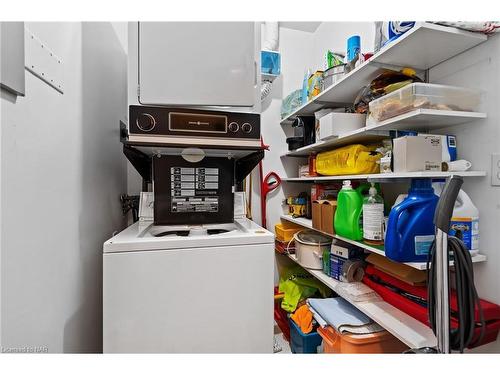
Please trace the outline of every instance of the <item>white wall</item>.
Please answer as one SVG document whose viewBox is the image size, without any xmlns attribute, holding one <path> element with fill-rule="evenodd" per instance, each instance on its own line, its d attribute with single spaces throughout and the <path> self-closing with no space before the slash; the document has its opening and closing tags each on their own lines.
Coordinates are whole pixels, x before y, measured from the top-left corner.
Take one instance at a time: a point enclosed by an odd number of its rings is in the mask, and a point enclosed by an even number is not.
<svg viewBox="0 0 500 375">
<path fill-rule="evenodd" d="M 352 36 L 359 35 L 361 39 L 361 53 L 373 52 L 374 48 L 375 26 L 374 22 L 322 22 L 314 33 L 313 44 L 313 65 L 311 68 L 314 70 L 324 70 L 324 55 L 327 50 L 338 52 L 346 53 L 347 45 L 347 39 Z"/>
<path fill-rule="evenodd" d="M 323 56 L 326 49 L 345 51 L 348 37 L 355 35 L 361 35 L 363 52 L 372 51 L 374 42 L 374 23 L 368 22 L 323 22 L 311 33 L 288 28 L 280 27 L 280 47 L 282 70 L 281 76 L 275 80 L 271 94 L 263 104 L 261 119 L 262 133 L 265 142 L 271 146 L 263 162 L 264 175 L 273 170 L 282 176 L 297 176 L 296 168 L 299 163 L 307 163 L 306 159 L 300 158 L 282 158 L 279 156 L 287 151 L 286 137 L 292 133 L 290 125 L 280 126 L 280 111 L 282 99 L 293 91 L 302 87 L 304 72 L 309 68 L 313 70 L 323 69 Z M 310 188 L 310 185 L 292 184 L 283 184 L 281 188 L 271 193 L 267 201 L 267 217 L 268 229 L 274 230 L 274 224 L 280 221 L 279 218 L 282 213 L 282 200 L 287 196 Z M 261 223 L 260 206 L 260 193 L 258 167 L 253 172 L 252 216 L 255 221 Z"/>
<path fill-rule="evenodd" d="M 500 305 L 500 273 L 497 268 L 500 263 L 499 241 L 498 237 L 500 218 L 500 187 L 491 186 L 490 182 L 491 162 L 491 153 L 500 153 L 500 115 L 498 111 L 500 100 L 500 35 L 491 36 L 488 41 L 430 70 L 430 82 L 454 85 L 479 89 L 483 91 L 485 100 L 483 109 L 488 115 L 487 119 L 456 126 L 440 130 L 442 134 L 453 134 L 457 135 L 458 157 L 471 161 L 475 170 L 484 170 L 488 172 L 488 176 L 484 178 L 474 178 L 466 179 L 463 188 L 470 196 L 480 212 L 480 252 L 488 256 L 487 262 L 474 265 L 476 284 L 480 297 Z M 500 340 L 496 342 L 476 349 L 477 352 L 500 352 Z"/>
<path fill-rule="evenodd" d="M 265 175 L 271 171 L 277 172 L 280 176 L 287 176 L 286 170 L 291 175 L 299 159 L 281 158 L 279 156 L 287 151 L 286 132 L 290 132 L 290 127 L 280 127 L 280 111 L 282 99 L 295 90 L 302 87 L 304 71 L 310 65 L 312 60 L 313 34 L 292 29 L 279 27 L 281 62 L 281 76 L 274 81 L 272 92 L 263 103 L 261 118 L 261 132 L 265 143 L 270 145 L 270 151 L 266 151 L 265 159 L 263 161 L 263 171 Z M 268 229 L 274 230 L 274 223 L 279 222 L 282 211 L 282 200 L 289 191 L 290 186 L 283 185 L 269 195 L 267 201 L 267 222 Z M 252 207 L 252 217 L 256 222 L 261 223 L 260 192 L 258 167 L 252 173 L 253 182 Z"/>
<path fill-rule="evenodd" d="M 30 346 L 46 346 L 50 352 L 99 352 L 102 348 L 101 326 L 102 322 L 102 243 L 124 225 L 118 195 L 126 190 L 126 170 L 118 135 L 118 121 L 126 110 L 126 57 L 115 32 L 110 23 L 27 23 L 27 27 L 63 60 L 65 93 L 62 95 L 26 71 L 26 97 L 16 99 L 2 92 L 1 107 L 1 242 L 1 300 L 2 347 L 6 348 Z"/>
</svg>

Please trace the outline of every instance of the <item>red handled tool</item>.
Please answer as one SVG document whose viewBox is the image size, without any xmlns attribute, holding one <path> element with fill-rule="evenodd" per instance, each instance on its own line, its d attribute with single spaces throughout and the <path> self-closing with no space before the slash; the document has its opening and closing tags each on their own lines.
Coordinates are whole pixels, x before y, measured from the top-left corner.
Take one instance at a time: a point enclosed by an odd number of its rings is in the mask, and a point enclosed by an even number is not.
<svg viewBox="0 0 500 375">
<path fill-rule="evenodd" d="M 267 195 L 272 191 L 279 187 L 281 183 L 281 180 L 277 173 L 273 172 L 268 173 L 264 179 L 263 172 L 262 161 L 260 161 L 259 164 L 260 181 L 261 203 L 261 219 L 262 227 L 267 229 L 266 224 L 266 211 Z M 265 145 L 261 136 L 261 148 L 264 150 L 269 150 L 269 145 Z"/>
<path fill-rule="evenodd" d="M 266 213 L 267 195 L 272 191 L 278 188 L 281 183 L 280 177 L 274 172 L 269 172 L 262 181 L 261 186 L 261 213 L 262 217 L 261 222 L 263 227 L 267 229 L 266 222 Z M 262 167 L 260 170 L 262 176 Z"/>
</svg>

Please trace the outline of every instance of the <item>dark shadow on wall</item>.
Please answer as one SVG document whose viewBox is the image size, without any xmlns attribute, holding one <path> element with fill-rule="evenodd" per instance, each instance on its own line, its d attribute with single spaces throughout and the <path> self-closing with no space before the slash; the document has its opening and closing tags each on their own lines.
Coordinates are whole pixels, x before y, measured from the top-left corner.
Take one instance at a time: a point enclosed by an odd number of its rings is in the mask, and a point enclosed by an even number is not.
<svg viewBox="0 0 500 375">
<path fill-rule="evenodd" d="M 121 211 L 119 195 L 127 191 L 126 162 L 119 139 L 119 120 L 125 118 L 127 111 L 127 57 L 111 24 L 107 22 L 83 22 L 82 27 L 82 108 L 81 153 L 82 157 L 81 198 L 79 217 L 79 236 L 81 273 L 80 307 L 66 323 L 64 330 L 64 353 L 102 353 L 102 244 L 111 237 L 113 232 L 122 230 L 126 223 Z"/>
</svg>

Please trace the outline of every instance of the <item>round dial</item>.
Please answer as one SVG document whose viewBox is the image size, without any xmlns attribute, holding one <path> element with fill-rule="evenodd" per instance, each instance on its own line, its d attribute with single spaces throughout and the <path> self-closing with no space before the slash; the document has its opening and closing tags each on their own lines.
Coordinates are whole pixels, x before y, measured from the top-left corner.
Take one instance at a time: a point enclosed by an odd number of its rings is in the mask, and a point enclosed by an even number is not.
<svg viewBox="0 0 500 375">
<path fill-rule="evenodd" d="M 237 132 L 239 129 L 239 124 L 235 122 L 231 122 L 229 125 L 229 130 L 232 132 Z"/>
<path fill-rule="evenodd" d="M 136 124 L 139 129 L 146 132 L 152 131 L 156 124 L 155 118 L 150 114 L 148 113 L 142 113 L 136 117 Z"/>
<path fill-rule="evenodd" d="M 252 130 L 252 126 L 248 123 L 244 123 L 242 126 L 242 131 L 246 133 L 250 133 Z"/>
</svg>

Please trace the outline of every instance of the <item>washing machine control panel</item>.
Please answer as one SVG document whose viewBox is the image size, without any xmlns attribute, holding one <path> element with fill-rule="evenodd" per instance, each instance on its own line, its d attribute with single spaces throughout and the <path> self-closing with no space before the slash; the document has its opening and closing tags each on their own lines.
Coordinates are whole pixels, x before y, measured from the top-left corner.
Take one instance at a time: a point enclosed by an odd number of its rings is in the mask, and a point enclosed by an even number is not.
<svg viewBox="0 0 500 375">
<path fill-rule="evenodd" d="M 195 109 L 158 107 L 150 106 L 129 106 L 129 134 L 136 135 L 173 136 L 198 138 L 202 137 L 232 139 L 260 140 L 260 115 L 249 113 L 213 111 L 199 110 Z"/>
</svg>

